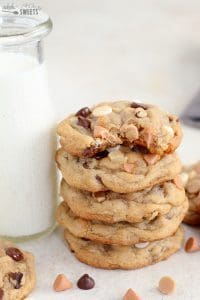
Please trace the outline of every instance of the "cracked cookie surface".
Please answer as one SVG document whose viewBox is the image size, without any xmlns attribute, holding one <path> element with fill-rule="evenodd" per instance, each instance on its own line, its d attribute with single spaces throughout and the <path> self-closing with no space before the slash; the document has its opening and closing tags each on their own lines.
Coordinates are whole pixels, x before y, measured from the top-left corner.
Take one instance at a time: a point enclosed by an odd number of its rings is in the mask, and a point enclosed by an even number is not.
<svg viewBox="0 0 200 300">
<path fill-rule="evenodd" d="M 69 185 L 79 189 L 94 192 L 109 190 L 119 193 L 129 193 L 138 191 L 174 178 L 181 172 L 181 163 L 176 153 L 169 154 L 162 157 L 154 154 L 144 154 L 137 151 L 133 151 L 126 147 L 120 147 L 109 152 L 107 151 L 100 152 L 95 158 L 80 158 L 74 157 L 69 154 L 62 148 L 57 151 L 56 157 L 56 161 L 59 168 L 60 169 L 65 180 Z"/>
<path fill-rule="evenodd" d="M 31 253 L 22 250 L 8 241 L 0 240 L 0 294 L 2 298 L 0 299 L 5 300 L 21 300 L 25 298 L 34 288 L 36 281 L 35 266 L 34 257 Z"/>
<path fill-rule="evenodd" d="M 183 219 L 188 208 L 188 201 L 186 198 L 182 205 L 177 207 L 173 207 L 167 214 L 161 216 L 157 216 L 154 220 L 148 221 L 144 221 L 140 223 L 118 222 L 119 223 L 109 224 L 104 222 L 96 221 L 91 221 L 80 218 L 74 215 L 66 203 L 62 202 L 59 206 L 56 213 L 56 217 L 59 224 L 63 227 L 67 229 L 74 235 L 78 237 L 93 240 L 100 243 L 109 244 L 131 245 L 136 243 L 156 240 L 164 238 L 171 235 L 176 231 Z"/>
<path fill-rule="evenodd" d="M 139 268 L 153 264 L 166 259 L 171 255 L 180 249 L 183 239 L 183 231 L 181 227 L 171 236 L 160 240 L 147 243 L 145 247 L 141 248 L 142 244 L 138 249 L 135 245 L 129 246 L 109 245 L 97 243 L 93 241 L 87 240 L 82 239 L 74 236 L 67 230 L 65 230 L 65 238 L 68 244 L 72 251 L 78 259 L 82 262 L 90 265 L 95 267 L 107 269 L 134 269 Z"/>
<path fill-rule="evenodd" d="M 72 114 L 58 125 L 57 132 L 60 137 L 60 142 L 63 148 L 70 154 L 81 157 L 91 157 L 95 154 L 108 148 L 123 144 L 132 147 L 136 145 L 144 146 L 149 152 L 161 155 L 172 152 L 179 146 L 182 136 L 180 123 L 177 117 L 161 110 L 158 107 L 134 102 L 122 101 L 116 101 L 114 102 L 107 102 L 101 103 L 91 108 L 85 107 L 79 110 L 76 114 Z"/>
<path fill-rule="evenodd" d="M 164 182 L 163 184 L 157 185 L 138 192 L 126 194 L 121 194 L 109 191 L 104 191 L 93 193 L 79 190 L 68 185 L 63 178 L 61 185 L 61 195 L 75 215 L 85 219 L 100 221 L 111 223 L 126 221 L 131 223 L 136 222 L 141 222 L 147 220 L 153 220 L 159 215 L 163 215 L 169 212 L 172 207 L 181 205 L 185 199 L 185 193 L 184 188 L 178 188 L 173 181 Z"/>
<path fill-rule="evenodd" d="M 200 223 L 200 162 L 199 162 L 195 164 L 187 167 L 184 167 L 181 175 L 183 183 L 184 183 L 186 194 L 188 198 L 189 202 L 189 208 L 184 220 L 184 222 L 193 225 L 199 225 Z"/>
</svg>

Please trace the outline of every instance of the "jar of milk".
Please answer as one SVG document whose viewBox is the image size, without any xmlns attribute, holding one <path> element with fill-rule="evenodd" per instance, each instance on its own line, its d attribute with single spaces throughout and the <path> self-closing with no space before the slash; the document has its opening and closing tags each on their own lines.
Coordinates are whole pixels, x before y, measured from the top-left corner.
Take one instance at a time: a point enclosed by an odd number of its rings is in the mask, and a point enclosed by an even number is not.
<svg viewBox="0 0 200 300">
<path fill-rule="evenodd" d="M 43 38 L 51 31 L 52 23 L 48 16 L 41 12 L 37 15 L 32 15 L 9 12 L 4 13 L 2 12 L 0 16 L 0 236 L 12 238 L 19 240 L 34 238 L 51 231 L 54 226 L 54 215 L 56 204 L 56 180 L 54 160 L 54 156 L 56 145 L 54 129 L 55 125 L 55 119 L 53 105 L 49 97 L 46 72 L 43 51 Z"/>
</svg>

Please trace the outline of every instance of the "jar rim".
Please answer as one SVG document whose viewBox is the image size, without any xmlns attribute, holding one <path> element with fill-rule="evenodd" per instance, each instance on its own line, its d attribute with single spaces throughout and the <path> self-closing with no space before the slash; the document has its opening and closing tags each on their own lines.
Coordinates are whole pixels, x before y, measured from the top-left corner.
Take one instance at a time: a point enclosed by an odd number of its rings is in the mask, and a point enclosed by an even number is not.
<svg viewBox="0 0 200 300">
<path fill-rule="evenodd" d="M 29 43 L 34 41 L 38 41 L 42 39 L 51 31 L 53 26 L 52 21 L 48 15 L 45 12 L 41 11 L 36 15 L 13 15 L 9 13 L 0 15 L 0 47 L 17 45 Z"/>
</svg>

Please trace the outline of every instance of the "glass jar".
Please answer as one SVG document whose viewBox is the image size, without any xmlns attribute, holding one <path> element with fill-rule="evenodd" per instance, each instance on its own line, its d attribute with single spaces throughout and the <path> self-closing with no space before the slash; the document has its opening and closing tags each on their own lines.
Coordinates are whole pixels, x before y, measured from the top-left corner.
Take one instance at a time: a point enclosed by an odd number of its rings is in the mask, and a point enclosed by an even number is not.
<svg viewBox="0 0 200 300">
<path fill-rule="evenodd" d="M 37 237 L 53 230 L 54 226 L 54 215 L 56 204 L 56 175 L 54 161 L 54 155 L 56 147 L 56 143 L 54 130 L 55 124 L 55 119 L 53 107 L 48 91 L 48 86 L 43 51 L 43 38 L 51 31 L 52 23 L 49 17 L 41 11 L 37 16 L 17 15 L 9 13 L 0 16 L 0 136 L 0 236 L 11 238 L 17 240 L 23 240 Z"/>
</svg>

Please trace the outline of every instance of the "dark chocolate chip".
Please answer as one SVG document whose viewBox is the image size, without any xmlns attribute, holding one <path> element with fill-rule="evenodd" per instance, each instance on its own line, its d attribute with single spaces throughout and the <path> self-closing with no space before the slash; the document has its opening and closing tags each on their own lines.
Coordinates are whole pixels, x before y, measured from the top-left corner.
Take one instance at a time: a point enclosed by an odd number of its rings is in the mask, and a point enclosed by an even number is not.
<svg viewBox="0 0 200 300">
<path fill-rule="evenodd" d="M 93 196 L 97 198 L 100 197 L 105 197 L 105 194 L 107 194 L 103 191 L 97 191 L 99 192 L 95 192 L 94 191 Z"/>
<path fill-rule="evenodd" d="M 9 278 L 13 280 L 14 281 L 16 281 L 14 288 L 17 289 L 19 289 L 21 286 L 21 281 L 23 277 L 23 273 L 19 272 L 14 272 L 16 273 L 11 272 L 10 274 L 9 272 Z"/>
<path fill-rule="evenodd" d="M 88 158 L 92 157 L 98 152 L 99 148 L 95 146 L 90 146 L 92 147 L 89 147 L 85 149 L 84 148 L 83 155 L 85 157 L 90 157 Z"/>
<path fill-rule="evenodd" d="M 103 247 L 106 253 L 107 252 L 109 251 L 112 250 L 112 245 L 106 244 L 104 244 Z"/>
<path fill-rule="evenodd" d="M 81 116 L 85 118 L 89 115 L 91 114 L 91 112 L 89 108 L 87 107 L 85 107 L 81 109 L 75 114 L 77 116 Z"/>
<path fill-rule="evenodd" d="M 81 116 L 78 116 L 78 125 L 84 127 L 86 129 L 90 129 L 91 122 L 89 122 L 91 121 Z"/>
<path fill-rule="evenodd" d="M 101 184 L 102 182 L 102 180 L 100 176 L 98 175 L 96 175 L 95 177 Z"/>
<path fill-rule="evenodd" d="M 149 150 L 143 146 L 139 145 L 135 145 L 131 150 L 138 153 L 147 154 L 149 153 Z"/>
<path fill-rule="evenodd" d="M 12 248 L 7 248 L 6 250 L 6 254 L 12 258 L 13 260 L 18 261 L 22 261 L 24 258 L 23 254 L 19 249 L 11 247 Z"/>
<path fill-rule="evenodd" d="M 2 288 L 0 288 L 0 300 L 2 300 L 4 295 L 4 292 Z"/>
<path fill-rule="evenodd" d="M 80 289 L 87 290 L 91 289 L 95 286 L 95 282 L 93 278 L 92 278 L 87 274 L 85 274 L 78 280 L 77 285 Z"/>
<path fill-rule="evenodd" d="M 85 162 L 84 161 L 83 166 L 85 169 L 89 169 L 89 166 L 87 162 Z"/>
<path fill-rule="evenodd" d="M 132 107 L 130 108 L 143 108 L 144 110 L 148 109 L 148 106 L 144 104 L 135 102 L 132 102 L 130 106 Z"/>
<path fill-rule="evenodd" d="M 90 241 L 90 240 L 86 238 L 82 238 L 82 240 L 87 242 Z"/>
<path fill-rule="evenodd" d="M 94 156 L 95 159 L 98 160 L 102 159 L 108 156 L 109 152 L 106 150 L 99 152 L 96 154 Z"/>
</svg>

